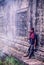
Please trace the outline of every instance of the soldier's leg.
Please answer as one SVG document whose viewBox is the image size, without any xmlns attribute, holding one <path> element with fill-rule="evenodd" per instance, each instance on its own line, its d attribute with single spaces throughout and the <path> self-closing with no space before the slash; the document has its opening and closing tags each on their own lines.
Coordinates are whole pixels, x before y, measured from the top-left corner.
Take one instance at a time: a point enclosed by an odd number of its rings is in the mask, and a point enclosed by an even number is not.
<svg viewBox="0 0 44 65">
<path fill-rule="evenodd" d="M 25 57 L 29 56 L 31 45 L 30 45 L 28 49 L 27 54 L 23 57 Z"/>
<path fill-rule="evenodd" d="M 28 51 L 29 54 L 30 52 L 30 50 L 31 46 L 30 44 Z"/>
<path fill-rule="evenodd" d="M 29 56 L 30 59 L 34 53 L 34 45 L 31 45 Z"/>
</svg>

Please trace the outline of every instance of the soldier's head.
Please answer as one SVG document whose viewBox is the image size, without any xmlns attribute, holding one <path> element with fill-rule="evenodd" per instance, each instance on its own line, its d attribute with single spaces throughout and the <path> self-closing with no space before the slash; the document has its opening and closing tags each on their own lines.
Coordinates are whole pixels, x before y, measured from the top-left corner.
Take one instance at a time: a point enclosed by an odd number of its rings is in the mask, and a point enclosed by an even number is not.
<svg viewBox="0 0 44 65">
<path fill-rule="evenodd" d="M 30 31 L 31 33 L 34 32 L 34 28 L 31 28 Z"/>
</svg>

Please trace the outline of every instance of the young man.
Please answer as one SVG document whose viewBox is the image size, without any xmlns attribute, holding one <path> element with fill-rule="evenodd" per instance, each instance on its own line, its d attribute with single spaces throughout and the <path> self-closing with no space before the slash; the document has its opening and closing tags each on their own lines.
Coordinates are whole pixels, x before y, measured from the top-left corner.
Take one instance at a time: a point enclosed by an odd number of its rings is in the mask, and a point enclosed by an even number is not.
<svg viewBox="0 0 44 65">
<path fill-rule="evenodd" d="M 28 53 L 25 57 L 29 56 L 30 59 L 34 54 L 34 49 L 36 45 L 36 36 L 34 30 L 34 28 L 31 28 L 28 36 L 28 40 L 30 41 L 29 44 L 30 42 L 30 46 L 28 50 Z"/>
</svg>

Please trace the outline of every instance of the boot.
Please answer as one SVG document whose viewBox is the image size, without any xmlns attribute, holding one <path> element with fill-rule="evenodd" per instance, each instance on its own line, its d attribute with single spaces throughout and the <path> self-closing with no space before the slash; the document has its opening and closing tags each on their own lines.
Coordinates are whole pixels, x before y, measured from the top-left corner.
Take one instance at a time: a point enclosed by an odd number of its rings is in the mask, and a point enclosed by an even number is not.
<svg viewBox="0 0 44 65">
<path fill-rule="evenodd" d="M 27 54 L 23 57 L 28 57 L 30 55 L 28 54 Z"/>
</svg>

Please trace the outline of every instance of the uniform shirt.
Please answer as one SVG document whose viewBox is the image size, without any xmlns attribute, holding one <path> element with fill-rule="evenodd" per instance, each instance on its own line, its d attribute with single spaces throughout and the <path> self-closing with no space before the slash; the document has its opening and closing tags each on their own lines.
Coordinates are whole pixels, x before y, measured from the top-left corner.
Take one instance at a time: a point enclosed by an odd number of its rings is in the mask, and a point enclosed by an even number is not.
<svg viewBox="0 0 44 65">
<path fill-rule="evenodd" d="M 34 45 L 36 36 L 35 37 L 35 33 L 30 33 L 30 44 L 33 45 Z"/>
</svg>

